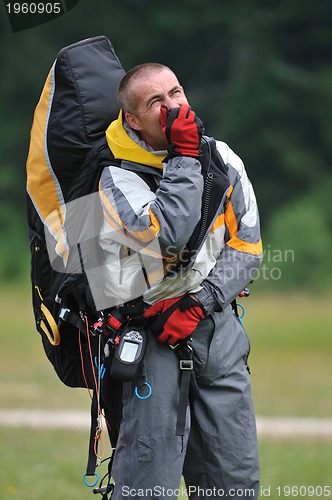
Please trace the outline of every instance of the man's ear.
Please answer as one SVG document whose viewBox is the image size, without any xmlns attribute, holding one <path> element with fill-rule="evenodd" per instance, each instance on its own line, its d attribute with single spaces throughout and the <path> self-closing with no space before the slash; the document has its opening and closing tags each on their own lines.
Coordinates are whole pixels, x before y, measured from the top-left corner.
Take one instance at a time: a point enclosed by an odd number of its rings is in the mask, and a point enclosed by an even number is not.
<svg viewBox="0 0 332 500">
<path fill-rule="evenodd" d="M 129 126 L 133 129 L 138 131 L 142 129 L 141 123 L 140 119 L 136 116 L 128 112 L 125 112 L 125 118 Z"/>
</svg>

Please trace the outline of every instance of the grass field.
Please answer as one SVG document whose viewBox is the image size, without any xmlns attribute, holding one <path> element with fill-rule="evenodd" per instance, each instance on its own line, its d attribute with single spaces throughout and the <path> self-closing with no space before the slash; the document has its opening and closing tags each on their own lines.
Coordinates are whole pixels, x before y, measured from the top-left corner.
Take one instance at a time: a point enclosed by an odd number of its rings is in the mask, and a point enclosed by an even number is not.
<svg viewBox="0 0 332 500">
<path fill-rule="evenodd" d="M 0 496 L 1 500 L 17 498 L 23 498 L 27 500 L 48 500 L 97 498 L 83 484 L 82 478 L 86 464 L 85 459 L 88 436 L 85 432 L 73 431 L 48 431 L 44 430 L 8 429 L 0 428 L 1 442 Z"/>
<path fill-rule="evenodd" d="M 246 310 L 244 323 L 251 341 L 252 349 L 250 360 L 255 408 L 258 415 L 274 415 L 332 417 L 332 381 L 331 372 L 332 338 L 332 323 L 330 311 L 331 296 L 315 298 L 298 294 L 283 296 L 262 295 L 253 293 L 251 297 L 243 300 Z M 80 480 L 86 465 L 88 431 L 18 429 L 2 427 L 0 433 L 0 500 L 23 498 L 27 500 L 56 500 L 97 498 Z M 89 409 L 89 399 L 86 391 L 66 388 L 58 380 L 42 351 L 38 334 L 34 331 L 29 292 L 24 285 L 21 290 L 0 290 L 1 318 L 0 353 L 1 359 L 0 408 Z M 332 491 L 332 442 L 312 439 L 269 440 L 260 439 L 263 496 L 275 499 L 299 496 L 303 498 L 320 498 L 319 490 L 301 490 L 301 495 L 296 494 L 296 488 L 288 495 L 287 486 L 321 487 L 329 486 Z"/>
<path fill-rule="evenodd" d="M 282 296 L 258 296 L 254 295 L 242 301 L 246 308 L 244 323 L 251 341 L 252 352 L 249 361 L 251 368 L 254 400 L 257 413 L 265 415 L 287 415 L 332 417 L 332 381 L 331 370 L 332 348 L 332 335 L 331 296 L 315 297 L 298 294 Z"/>
<path fill-rule="evenodd" d="M 0 476 L 0 500 L 13 500 L 17 498 L 28 500 L 87 500 L 102 497 L 93 495 L 92 491 L 83 484 L 82 478 L 86 465 L 87 443 L 87 432 L 74 430 L 36 430 L 0 428 L 0 455 L 1 459 Z M 304 494 L 306 489 L 309 494 L 313 487 L 319 493 L 321 487 L 330 487 L 330 499 L 332 495 L 331 488 L 332 468 L 332 443 L 319 440 L 304 440 L 300 442 L 296 440 L 285 440 L 279 441 L 261 440 L 260 450 L 262 469 L 262 478 L 261 487 L 265 497 L 275 500 L 279 498 L 293 498 L 300 495 L 284 495 L 288 487 L 301 488 L 301 498 L 319 498 L 319 495 Z M 183 495 L 178 498 L 183 500 L 187 497 Z M 100 469 L 105 472 L 105 466 Z"/>
</svg>

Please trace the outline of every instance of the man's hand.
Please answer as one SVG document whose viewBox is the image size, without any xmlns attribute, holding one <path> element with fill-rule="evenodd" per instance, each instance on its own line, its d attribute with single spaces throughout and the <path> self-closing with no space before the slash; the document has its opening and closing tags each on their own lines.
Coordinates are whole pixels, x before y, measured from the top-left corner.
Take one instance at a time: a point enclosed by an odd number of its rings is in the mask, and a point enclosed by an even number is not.
<svg viewBox="0 0 332 500">
<path fill-rule="evenodd" d="M 169 110 L 164 106 L 161 106 L 160 117 L 160 121 L 163 132 L 169 145 L 168 151 L 171 158 L 175 156 L 188 156 L 196 158 L 199 156 L 200 151 L 199 151 L 201 139 L 204 129 L 201 121 L 191 109 L 189 105 L 184 104 L 180 107 Z"/>
<path fill-rule="evenodd" d="M 206 316 L 198 300 L 188 295 L 184 295 L 179 297 L 160 301 L 154 304 L 147 309 L 143 315 L 146 318 L 157 316 L 150 326 L 151 330 L 156 334 L 159 341 L 166 342 L 171 345 L 175 345 L 181 340 L 185 339 L 191 335 L 196 328 L 198 323 Z"/>
</svg>

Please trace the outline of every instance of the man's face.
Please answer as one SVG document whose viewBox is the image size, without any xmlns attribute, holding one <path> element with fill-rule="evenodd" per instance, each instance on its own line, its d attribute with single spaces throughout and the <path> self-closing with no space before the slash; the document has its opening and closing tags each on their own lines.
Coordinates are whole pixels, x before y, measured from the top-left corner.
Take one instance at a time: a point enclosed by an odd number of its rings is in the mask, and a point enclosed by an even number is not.
<svg viewBox="0 0 332 500">
<path fill-rule="evenodd" d="M 160 121 L 160 107 L 163 105 L 170 109 L 181 106 L 183 104 L 188 104 L 188 102 L 183 89 L 180 85 L 175 75 L 167 69 L 157 71 L 153 71 L 147 76 L 136 79 L 132 84 L 132 91 L 135 92 L 137 107 L 135 115 L 129 113 L 125 113 L 126 120 L 132 128 L 138 131 L 143 139 L 155 150 L 162 150 L 167 149 L 168 144 L 162 132 Z"/>
</svg>

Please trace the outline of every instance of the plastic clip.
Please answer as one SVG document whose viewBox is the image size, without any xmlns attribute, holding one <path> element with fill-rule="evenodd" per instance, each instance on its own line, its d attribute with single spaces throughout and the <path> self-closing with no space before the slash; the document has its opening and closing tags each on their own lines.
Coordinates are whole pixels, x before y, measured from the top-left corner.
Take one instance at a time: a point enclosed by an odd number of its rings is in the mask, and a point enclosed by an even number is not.
<svg viewBox="0 0 332 500">
<path fill-rule="evenodd" d="M 180 370 L 193 370 L 193 360 L 183 359 L 182 358 L 179 362 Z"/>
<path fill-rule="evenodd" d="M 94 362 L 96 367 L 100 372 L 100 378 L 102 379 L 104 376 L 106 372 L 106 368 L 105 368 L 104 364 L 101 364 L 99 369 L 98 363 L 97 355 L 96 357 L 95 355 Z"/>
</svg>

